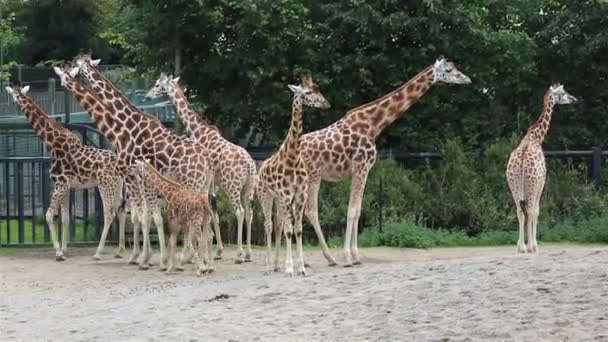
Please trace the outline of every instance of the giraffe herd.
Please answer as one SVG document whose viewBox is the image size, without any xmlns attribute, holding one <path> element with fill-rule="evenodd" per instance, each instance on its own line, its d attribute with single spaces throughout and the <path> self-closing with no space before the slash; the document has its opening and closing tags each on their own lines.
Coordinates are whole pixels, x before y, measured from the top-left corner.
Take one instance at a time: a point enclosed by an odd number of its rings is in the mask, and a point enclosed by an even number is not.
<svg viewBox="0 0 608 342">
<path fill-rule="evenodd" d="M 177 136 L 156 118 L 139 110 L 96 68 L 100 60 L 92 60 L 90 51 L 79 54 L 74 65 L 54 68 L 63 87 L 70 92 L 90 115 L 96 127 L 113 144 L 113 151 L 102 150 L 83 145 L 78 137 L 48 116 L 27 94 L 28 88 L 15 84 L 7 88 L 49 150 L 52 160 L 51 174 L 54 190 L 46 216 L 58 261 L 65 260 L 68 238 L 66 227 L 69 219 L 67 201 L 70 189 L 98 187 L 102 196 L 104 211 L 104 229 L 94 258 L 99 260 L 112 219 L 119 216 L 120 236 L 117 258 L 124 250 L 125 202 L 130 204 L 133 227 L 133 250 L 128 263 L 137 263 L 142 270 L 151 266 L 150 217 L 157 229 L 160 248 L 159 269 L 169 271 L 182 270 L 182 263 L 193 257 L 199 274 L 214 271 L 210 251 L 214 234 L 217 242 L 216 260 L 221 259 L 223 247 L 217 214 L 209 203 L 208 193 L 219 186 L 229 195 L 236 216 L 238 246 L 236 263 L 252 261 L 251 247 L 252 203 L 256 196 L 262 207 L 267 248 L 266 273 L 280 272 L 279 251 L 283 234 L 286 240 L 285 274 L 293 275 L 292 237 L 295 233 L 296 249 L 295 275 L 306 275 L 302 243 L 303 216 L 306 216 L 316 233 L 324 256 L 331 267 L 336 264 L 323 235 L 318 215 L 318 198 L 321 181 L 339 181 L 348 177 L 352 178 L 343 249 L 345 267 L 362 264 L 358 248 L 358 224 L 367 177 L 376 160 L 376 138 L 389 126 L 398 119 L 436 83 L 468 84 L 472 81 L 452 63 L 441 57 L 396 89 L 375 100 L 348 111 L 341 119 L 323 129 L 303 134 L 303 107 L 329 109 L 330 105 L 310 76 L 303 76 L 301 85 L 288 85 L 293 94 L 291 123 L 285 139 L 279 149 L 256 170 L 256 164 L 245 149 L 226 140 L 208 120 L 194 111 L 177 78 L 163 73 L 147 94 L 146 98 L 170 97 L 190 137 Z M 510 156 L 506 174 L 516 207 L 519 224 L 518 253 L 538 252 L 536 236 L 539 208 L 546 172 L 542 143 L 548 130 L 554 105 L 573 103 L 577 99 L 565 91 L 563 85 L 553 84 L 545 95 L 543 112 Z M 169 241 L 166 245 L 159 194 L 166 200 L 169 218 Z M 61 211 L 63 226 L 61 244 L 56 234 L 55 217 Z M 180 233 L 183 237 L 182 256 L 177 256 L 176 243 Z M 243 225 L 247 228 L 246 250 L 243 249 Z M 272 231 L 275 235 L 275 258 L 272 254 Z M 139 230 L 144 238 L 140 251 Z M 273 224 L 273 207 L 278 211 Z M 122 199 L 124 186 L 128 198 Z"/>
</svg>

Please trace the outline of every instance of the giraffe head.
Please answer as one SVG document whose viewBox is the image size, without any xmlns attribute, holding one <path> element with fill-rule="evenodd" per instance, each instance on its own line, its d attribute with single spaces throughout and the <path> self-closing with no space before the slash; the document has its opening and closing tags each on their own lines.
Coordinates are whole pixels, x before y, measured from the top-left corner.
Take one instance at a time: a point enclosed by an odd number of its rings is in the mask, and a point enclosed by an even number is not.
<svg viewBox="0 0 608 342">
<path fill-rule="evenodd" d="M 577 99 L 573 96 L 567 92 L 565 91 L 564 86 L 558 83 L 554 83 L 549 89 L 549 92 L 555 104 L 569 104 L 577 102 Z"/>
<path fill-rule="evenodd" d="M 467 84 L 471 83 L 470 78 L 458 70 L 455 66 L 453 62 L 447 61 L 444 57 L 440 57 L 432 66 L 434 77 L 434 83 L 439 82 L 451 83 L 456 84 Z"/>
<path fill-rule="evenodd" d="M 21 95 L 26 95 L 30 88 L 31 87 L 27 86 L 21 87 L 20 85 L 14 84 L 11 86 L 6 86 L 5 88 L 8 94 L 10 94 L 14 102 L 18 102 L 20 94 Z"/>
<path fill-rule="evenodd" d="M 146 99 L 154 99 L 160 97 L 164 95 L 169 95 L 173 89 L 175 89 L 178 85 L 179 77 L 173 78 L 172 75 L 168 75 L 164 73 L 161 73 L 160 77 L 146 95 Z"/>
<path fill-rule="evenodd" d="M 66 65 L 61 68 L 59 67 L 54 67 L 55 74 L 56 73 L 59 77 L 61 82 L 62 87 L 63 86 L 69 81 L 73 80 L 78 74 L 80 70 L 81 69 L 77 66 L 75 67 L 71 67 Z"/>
<path fill-rule="evenodd" d="M 85 75 L 92 73 L 93 71 L 92 69 L 98 65 L 101 61 L 101 59 L 92 60 L 92 51 L 89 49 L 80 52 L 76 60 L 76 64 L 79 68 L 79 72 Z"/>
<path fill-rule="evenodd" d="M 287 85 L 294 94 L 294 97 L 300 97 L 302 100 L 304 105 L 311 107 L 324 109 L 328 109 L 332 106 L 330 104 L 320 92 L 318 85 L 314 83 L 310 76 L 302 76 L 302 85 L 299 86 L 295 85 Z"/>
</svg>

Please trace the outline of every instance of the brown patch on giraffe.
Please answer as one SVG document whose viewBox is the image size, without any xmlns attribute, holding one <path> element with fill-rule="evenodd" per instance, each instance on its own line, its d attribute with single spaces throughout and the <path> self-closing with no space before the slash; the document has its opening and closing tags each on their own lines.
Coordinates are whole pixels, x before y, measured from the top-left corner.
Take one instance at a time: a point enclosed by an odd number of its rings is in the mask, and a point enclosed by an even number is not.
<svg viewBox="0 0 608 342">
<path fill-rule="evenodd" d="M 391 103 L 387 100 L 386 100 L 384 102 L 383 100 L 380 104 L 380 107 L 385 108 L 389 106 L 390 104 Z"/>
<path fill-rule="evenodd" d="M 367 133 L 369 129 L 369 125 L 365 122 L 356 122 L 352 127 L 353 131 L 355 131 L 361 133 Z"/>
<path fill-rule="evenodd" d="M 135 123 L 131 116 L 125 122 L 124 126 L 130 131 L 135 127 Z"/>
<path fill-rule="evenodd" d="M 415 84 L 413 83 L 411 83 L 407 85 L 406 90 L 409 93 L 413 92 L 415 87 Z"/>
<path fill-rule="evenodd" d="M 395 101 L 401 101 L 404 97 L 404 95 L 402 91 L 397 91 L 394 95 L 393 93 L 392 99 Z"/>
</svg>

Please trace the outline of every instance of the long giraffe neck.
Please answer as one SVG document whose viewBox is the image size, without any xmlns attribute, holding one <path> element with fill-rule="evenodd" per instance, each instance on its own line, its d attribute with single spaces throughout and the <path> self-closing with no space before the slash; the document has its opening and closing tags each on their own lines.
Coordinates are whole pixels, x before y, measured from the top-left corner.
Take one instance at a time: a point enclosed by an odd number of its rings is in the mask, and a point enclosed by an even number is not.
<svg viewBox="0 0 608 342">
<path fill-rule="evenodd" d="M 302 134 L 302 124 L 303 102 L 302 95 L 294 95 L 292 106 L 292 114 L 290 126 L 286 137 L 283 143 L 280 148 L 280 152 L 283 157 L 291 158 L 295 160 L 299 155 L 300 151 L 300 138 Z"/>
<path fill-rule="evenodd" d="M 79 103 L 90 115 L 96 126 L 102 133 L 112 144 L 115 148 L 122 149 L 129 142 L 131 137 L 129 132 L 126 127 L 115 119 L 112 112 L 106 107 L 102 101 L 87 88 L 73 79 L 69 79 L 63 82 L 63 86 L 73 94 Z"/>
<path fill-rule="evenodd" d="M 125 112 L 128 115 L 132 115 L 136 113 L 140 113 L 140 110 L 128 100 L 116 86 L 109 80 L 95 67 L 89 64 L 86 64 L 80 69 L 85 78 L 90 84 L 93 91 L 105 105 L 117 111 Z"/>
<path fill-rule="evenodd" d="M 353 130 L 363 131 L 374 139 L 380 135 L 384 129 L 394 122 L 431 88 L 435 81 L 434 68 L 429 66 L 398 88 L 380 98 L 349 111 L 344 119 L 351 125 Z"/>
<path fill-rule="evenodd" d="M 46 146 L 50 149 L 52 149 L 54 139 L 60 136 L 74 136 L 71 132 L 46 114 L 35 102 L 25 95 L 21 94 L 18 94 L 17 103 L 33 127 L 36 131 L 38 136 L 43 140 Z"/>
<path fill-rule="evenodd" d="M 542 144 L 549 129 L 553 111 L 554 105 L 554 101 L 552 96 L 549 91 L 544 95 L 544 100 L 543 111 L 538 119 L 529 129 L 527 135 L 528 137 L 532 138 Z"/>
<path fill-rule="evenodd" d="M 192 108 L 191 104 L 186 97 L 183 91 L 179 86 L 176 85 L 171 88 L 169 94 L 177 110 L 180 119 L 183 123 L 192 138 L 197 139 L 203 137 L 210 130 L 216 130 L 218 129 L 211 125 L 205 117 L 200 115 L 195 111 Z"/>
<path fill-rule="evenodd" d="M 161 193 L 166 198 L 168 194 L 181 188 L 179 184 L 163 176 L 153 167 L 149 164 L 146 164 L 145 167 L 144 178 L 146 185 L 150 187 L 154 190 Z"/>
</svg>

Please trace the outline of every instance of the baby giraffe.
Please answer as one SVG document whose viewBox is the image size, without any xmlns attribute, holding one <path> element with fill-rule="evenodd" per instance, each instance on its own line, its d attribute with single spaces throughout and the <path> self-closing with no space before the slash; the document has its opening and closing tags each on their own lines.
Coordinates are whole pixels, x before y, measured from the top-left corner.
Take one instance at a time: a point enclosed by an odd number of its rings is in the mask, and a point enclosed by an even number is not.
<svg viewBox="0 0 608 342">
<path fill-rule="evenodd" d="M 292 237 L 295 228 L 298 258 L 298 275 L 306 275 L 303 257 L 302 242 L 302 217 L 307 198 L 308 173 L 300 154 L 300 137 L 302 133 L 302 114 L 304 106 L 326 109 L 330 108 L 330 104 L 320 92 L 318 87 L 308 75 L 302 78 L 302 86 L 288 85 L 294 94 L 292 106 L 292 115 L 291 124 L 286 138 L 277 152 L 262 163 L 258 176 L 257 194 L 261 203 L 265 220 L 264 226 L 266 235 L 267 247 L 266 273 L 270 273 L 272 269 L 272 246 L 271 241 L 273 204 L 277 203 L 277 226 L 275 230 L 276 242 L 275 272 L 279 270 L 278 252 L 280 246 L 282 230 L 284 229 L 287 242 L 286 265 L 286 273 L 291 276 L 293 272 L 293 262 L 291 249 Z"/>
<path fill-rule="evenodd" d="M 538 247 L 536 234 L 538 221 L 540 199 L 543 191 L 546 175 L 546 167 L 542 144 L 549 128 L 553 110 L 554 104 L 568 104 L 576 102 L 576 98 L 565 91 L 563 85 L 555 84 L 549 88 L 544 97 L 544 109 L 538 120 L 531 126 L 519 145 L 511 154 L 508 163 L 506 173 L 507 181 L 517 208 L 517 215 L 519 223 L 519 236 L 517 244 L 517 251 L 521 253 L 538 253 Z"/>
<path fill-rule="evenodd" d="M 212 272 L 213 268 L 209 264 L 209 237 L 208 224 L 212 213 L 207 195 L 199 192 L 193 191 L 163 176 L 147 161 L 138 160 L 136 163 L 137 171 L 146 186 L 156 191 L 164 197 L 168 210 L 170 235 L 169 240 L 169 261 L 167 272 L 172 272 L 176 269 L 183 270 L 181 258 L 176 266 L 175 260 L 177 237 L 181 232 L 182 226 L 186 227 L 184 242 L 190 250 L 194 252 L 195 261 L 198 266 L 197 274 Z M 195 241 L 198 247 L 195 248 Z M 200 231 L 203 226 L 203 232 Z"/>
</svg>

